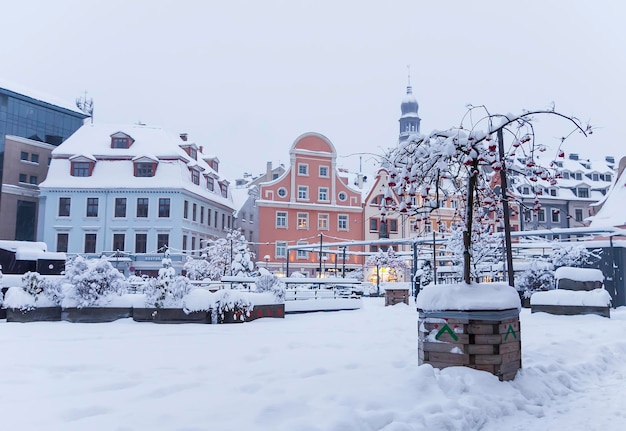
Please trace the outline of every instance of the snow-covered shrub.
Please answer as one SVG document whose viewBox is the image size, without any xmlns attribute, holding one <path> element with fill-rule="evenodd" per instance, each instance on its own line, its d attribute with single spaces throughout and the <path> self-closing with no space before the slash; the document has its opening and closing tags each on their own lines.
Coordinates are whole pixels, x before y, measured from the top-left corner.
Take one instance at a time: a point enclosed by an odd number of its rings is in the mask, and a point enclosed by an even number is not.
<svg viewBox="0 0 626 431">
<path fill-rule="evenodd" d="M 22 281 L 24 290 L 29 294 L 35 296 L 41 294 L 44 290 L 45 278 L 37 272 L 30 272 L 30 271 L 22 275 Z"/>
<path fill-rule="evenodd" d="M 126 291 L 128 285 L 124 276 L 116 269 L 111 264 L 105 257 L 99 259 L 87 260 L 79 256 L 74 259 L 69 267 L 62 282 L 69 290 L 65 296 L 76 306 L 80 308 L 84 307 L 104 305 L 111 301 L 113 295 L 120 295 Z"/>
<path fill-rule="evenodd" d="M 39 307 L 51 307 L 60 305 L 62 297 L 60 283 L 55 282 L 44 277 L 36 272 L 28 272 L 22 276 L 23 285 L 21 287 L 15 286 L 8 289 L 4 299 L 4 306 L 7 308 L 18 309 L 22 311 L 29 311 Z"/>
<path fill-rule="evenodd" d="M 255 282 L 257 292 L 271 292 L 276 298 L 280 302 L 284 301 L 285 295 L 285 284 L 280 280 L 281 279 L 264 268 L 260 268 L 259 271 L 260 275 Z"/>
<path fill-rule="evenodd" d="M 206 258 L 206 254 L 203 254 L 201 258 L 197 259 L 191 256 L 188 256 L 183 268 L 185 271 L 187 277 L 191 280 L 203 280 L 209 278 L 213 275 L 210 264 Z"/>
<path fill-rule="evenodd" d="M 158 308 L 175 308 L 182 307 L 183 297 L 189 293 L 192 287 L 187 277 L 181 276 L 176 276 L 175 271 L 171 264 L 171 260 L 166 252 L 166 257 L 162 260 L 163 268 L 160 268 L 157 278 L 153 278 L 148 281 L 145 291 L 146 295 L 146 305 Z"/>
<path fill-rule="evenodd" d="M 554 289 L 555 283 L 554 272 L 549 264 L 533 260 L 525 271 L 516 276 L 515 283 L 516 288 L 523 293 L 524 298 L 529 298 L 534 292 Z"/>
<path fill-rule="evenodd" d="M 251 276 L 251 274 L 254 270 L 254 264 L 253 260 L 254 256 L 253 252 L 249 250 L 247 242 L 244 235 L 238 230 L 234 230 L 229 233 L 229 238 L 232 244 L 234 255 L 231 265 L 231 272 L 233 276 L 242 277 Z"/>
<path fill-rule="evenodd" d="M 214 310 L 223 321 L 225 313 L 229 312 L 233 312 L 235 317 L 241 320 L 245 320 L 246 317 L 249 317 L 254 305 L 245 292 L 231 289 L 224 289 L 217 292 L 219 297 L 215 303 Z"/>
</svg>

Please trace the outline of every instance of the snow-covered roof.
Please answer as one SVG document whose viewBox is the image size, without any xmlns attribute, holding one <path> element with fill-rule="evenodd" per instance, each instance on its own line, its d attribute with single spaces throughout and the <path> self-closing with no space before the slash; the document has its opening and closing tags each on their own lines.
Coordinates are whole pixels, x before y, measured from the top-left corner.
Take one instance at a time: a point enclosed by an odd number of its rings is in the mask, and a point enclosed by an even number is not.
<svg viewBox="0 0 626 431">
<path fill-rule="evenodd" d="M 189 170 L 190 166 L 200 171 L 202 175 L 207 175 L 225 182 L 200 156 L 195 160 L 180 147 L 185 143 L 178 135 L 170 133 L 159 127 L 140 125 L 116 125 L 95 123 L 84 125 L 64 142 L 52 151 L 52 159 L 46 180 L 40 185 L 40 189 L 61 188 L 98 189 L 102 188 L 135 189 L 140 188 L 185 189 L 228 207 L 233 207 L 232 197 L 223 198 L 219 187 L 215 187 L 214 191 L 207 190 L 206 182 L 201 177 L 199 185 L 193 184 Z M 70 175 L 72 160 L 77 156 L 96 161 L 90 177 L 75 177 Z M 158 162 L 154 177 L 134 177 L 134 163 L 141 160 Z M 129 148 L 111 148 L 111 136 L 120 131 L 132 137 L 133 141 Z"/>
<path fill-rule="evenodd" d="M 590 218 L 591 222 L 590 227 L 602 227 L 621 226 L 626 225 L 626 210 L 624 204 L 626 201 L 626 176 L 625 174 L 626 170 L 624 170 L 614 183 L 607 193 L 600 209 L 597 214 Z"/>
</svg>

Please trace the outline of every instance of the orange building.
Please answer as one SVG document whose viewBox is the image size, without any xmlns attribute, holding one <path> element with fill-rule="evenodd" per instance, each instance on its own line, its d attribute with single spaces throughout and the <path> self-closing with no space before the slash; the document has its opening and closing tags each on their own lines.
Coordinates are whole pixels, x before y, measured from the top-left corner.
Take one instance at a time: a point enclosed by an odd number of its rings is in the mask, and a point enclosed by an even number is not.
<svg viewBox="0 0 626 431">
<path fill-rule="evenodd" d="M 271 271 L 284 274 L 289 261 L 289 274 L 298 271 L 312 277 L 330 275 L 336 270 L 341 271 L 344 265 L 342 250 L 332 247 L 332 243 L 354 240 L 363 240 L 363 212 L 361 192 L 348 186 L 348 178 L 339 174 L 336 164 L 337 152 L 329 139 L 319 133 L 307 133 L 297 137 L 290 150 L 290 166 L 279 178 L 259 185 L 259 197 L 256 202 L 259 212 L 259 242 L 257 260 Z M 288 252 L 287 247 L 298 245 L 319 244 L 321 240 L 324 247 L 330 247 L 320 256 L 319 250 L 292 250 Z M 346 253 L 345 270 L 361 269 L 362 257 Z"/>
</svg>

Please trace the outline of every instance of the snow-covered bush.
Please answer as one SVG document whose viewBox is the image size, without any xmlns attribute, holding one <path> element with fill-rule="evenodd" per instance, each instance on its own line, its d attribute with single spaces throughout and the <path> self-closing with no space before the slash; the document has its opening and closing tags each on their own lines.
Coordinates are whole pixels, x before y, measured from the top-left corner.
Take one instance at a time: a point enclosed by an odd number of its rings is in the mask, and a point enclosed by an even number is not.
<svg viewBox="0 0 626 431">
<path fill-rule="evenodd" d="M 207 255 L 203 254 L 201 258 L 197 259 L 191 256 L 188 256 L 183 268 L 185 271 L 187 277 L 191 280 L 203 280 L 209 278 L 213 275 L 211 266 L 207 259 Z"/>
<path fill-rule="evenodd" d="M 280 280 L 281 279 L 264 268 L 260 268 L 259 271 L 260 274 L 255 283 L 257 292 L 269 292 L 273 294 L 279 302 L 284 301 L 285 295 L 285 284 Z"/>
<path fill-rule="evenodd" d="M 66 272 L 64 278 L 61 282 L 64 287 L 65 297 L 68 301 L 68 305 L 76 306 L 80 308 L 94 306 L 103 306 L 110 302 L 114 296 L 119 295 L 126 292 L 128 284 L 124 276 L 104 257 L 98 259 L 88 260 L 78 256 L 72 260 L 70 265 L 66 267 Z"/>
<path fill-rule="evenodd" d="M 45 281 L 44 277 L 37 272 L 30 272 L 30 271 L 22 275 L 22 281 L 24 290 L 29 294 L 35 296 L 43 293 L 44 289 Z"/>
<path fill-rule="evenodd" d="M 183 297 L 189 293 L 192 287 L 187 277 L 181 276 L 176 276 L 174 268 L 172 268 L 171 260 L 167 252 L 166 257 L 162 260 L 163 268 L 160 268 L 157 278 L 153 278 L 148 281 L 145 291 L 146 295 L 146 305 L 151 307 L 162 308 L 175 308 L 182 307 Z"/>
<path fill-rule="evenodd" d="M 536 260 L 532 260 L 525 271 L 515 277 L 515 285 L 518 291 L 521 291 L 524 298 L 529 298 L 534 292 L 541 291 L 546 291 L 554 288 L 555 282 L 554 272 L 550 264 Z"/>
<path fill-rule="evenodd" d="M 252 302 L 248 297 L 246 292 L 230 289 L 224 289 L 217 292 L 219 297 L 215 303 L 213 311 L 223 320 L 226 312 L 233 312 L 235 317 L 236 318 L 243 321 L 247 317 L 249 317 L 254 306 Z"/>
</svg>

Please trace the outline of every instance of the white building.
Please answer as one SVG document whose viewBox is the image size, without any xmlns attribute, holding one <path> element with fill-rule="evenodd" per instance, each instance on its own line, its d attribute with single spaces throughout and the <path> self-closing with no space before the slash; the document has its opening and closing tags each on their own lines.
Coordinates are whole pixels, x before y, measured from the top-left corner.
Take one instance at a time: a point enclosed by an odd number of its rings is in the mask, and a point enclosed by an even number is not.
<svg viewBox="0 0 626 431">
<path fill-rule="evenodd" d="M 178 261 L 183 261 L 183 253 L 197 253 L 207 239 L 224 236 L 232 226 L 234 209 L 228 181 L 218 175 L 219 161 L 217 157 L 204 155 L 203 148 L 187 140 L 187 134 L 175 135 L 160 128 L 143 125 L 124 125 L 86 124 L 52 152 L 52 158 L 47 178 L 41 185 L 38 239 L 47 243 L 50 249 L 71 254 L 99 254 L 120 251 L 128 253 L 132 260 L 128 264 L 130 272 L 153 274 L 161 265 L 160 254 L 167 245 L 174 255 L 179 252 Z"/>
</svg>

